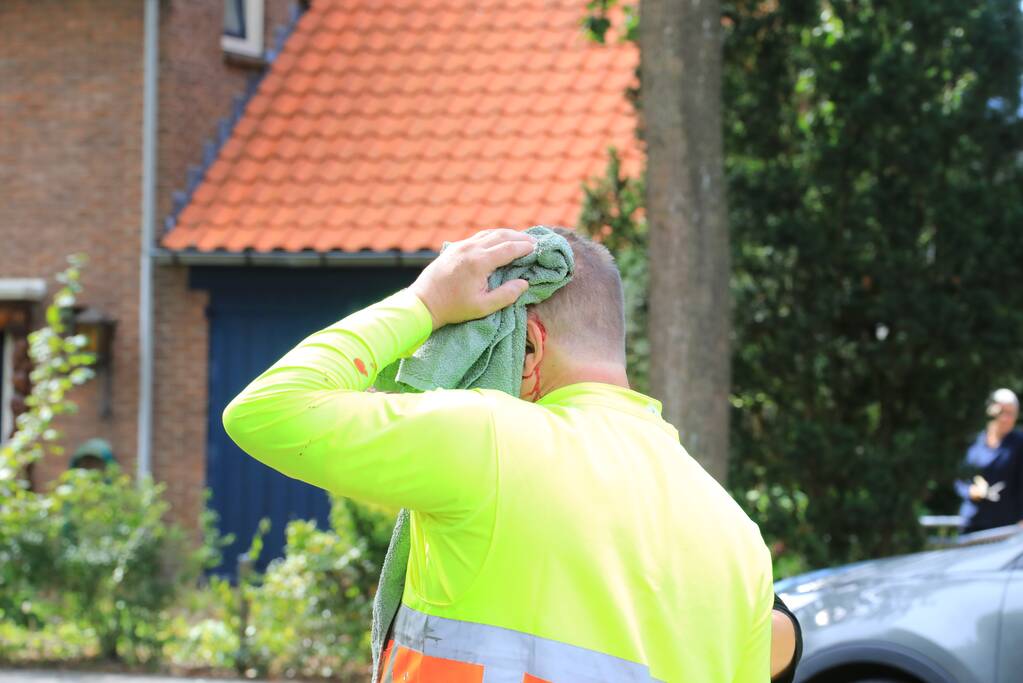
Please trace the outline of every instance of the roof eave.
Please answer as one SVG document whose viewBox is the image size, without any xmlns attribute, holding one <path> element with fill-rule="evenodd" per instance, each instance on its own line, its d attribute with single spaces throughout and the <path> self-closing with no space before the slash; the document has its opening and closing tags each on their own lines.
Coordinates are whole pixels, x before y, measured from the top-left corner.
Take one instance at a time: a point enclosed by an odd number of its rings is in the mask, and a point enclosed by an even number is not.
<svg viewBox="0 0 1023 683">
<path fill-rule="evenodd" d="M 216 251 L 204 252 L 192 249 L 184 250 L 173 250 L 162 247 L 155 247 L 152 252 L 155 262 L 162 265 L 212 266 L 241 266 L 298 267 L 374 267 L 399 266 L 422 267 L 437 257 L 437 252 L 429 251 L 408 252 L 392 251 L 370 251 L 348 252 L 339 251 L 321 252 L 304 251 L 300 252 L 257 252 L 250 250 L 239 252 Z"/>
</svg>

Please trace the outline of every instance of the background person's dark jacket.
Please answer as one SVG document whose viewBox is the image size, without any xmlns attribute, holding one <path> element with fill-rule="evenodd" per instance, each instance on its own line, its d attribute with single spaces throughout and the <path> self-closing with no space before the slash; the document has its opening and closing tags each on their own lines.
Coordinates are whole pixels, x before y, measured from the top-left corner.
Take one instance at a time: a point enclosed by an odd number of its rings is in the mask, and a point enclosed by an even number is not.
<svg viewBox="0 0 1023 683">
<path fill-rule="evenodd" d="M 963 465 L 963 479 L 956 481 L 955 486 L 957 493 L 963 500 L 959 513 L 963 520 L 963 532 L 972 532 L 1014 524 L 1023 519 L 1023 451 L 1023 433 L 1015 430 L 1005 436 L 999 446 L 992 448 L 987 445 L 985 432 L 981 432 L 966 454 Z M 975 475 L 981 475 L 991 487 L 1001 482 L 1005 485 L 999 492 L 997 501 L 990 500 L 972 501 L 969 496 L 970 485 Z"/>
</svg>

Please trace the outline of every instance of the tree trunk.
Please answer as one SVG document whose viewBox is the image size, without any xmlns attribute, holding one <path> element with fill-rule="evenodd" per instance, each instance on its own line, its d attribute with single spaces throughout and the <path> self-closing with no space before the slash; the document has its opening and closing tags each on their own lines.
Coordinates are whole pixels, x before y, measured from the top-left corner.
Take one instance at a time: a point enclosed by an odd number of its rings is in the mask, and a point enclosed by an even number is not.
<svg viewBox="0 0 1023 683">
<path fill-rule="evenodd" d="M 641 100 L 648 159 L 646 209 L 650 233 L 649 247 L 650 279 L 649 336 L 651 347 L 650 383 L 653 395 L 663 401 L 665 418 L 678 428 L 683 446 L 721 483 L 727 476 L 730 373 L 730 256 L 724 188 L 721 107 L 722 46 L 720 0 L 640 0 Z"/>
</svg>

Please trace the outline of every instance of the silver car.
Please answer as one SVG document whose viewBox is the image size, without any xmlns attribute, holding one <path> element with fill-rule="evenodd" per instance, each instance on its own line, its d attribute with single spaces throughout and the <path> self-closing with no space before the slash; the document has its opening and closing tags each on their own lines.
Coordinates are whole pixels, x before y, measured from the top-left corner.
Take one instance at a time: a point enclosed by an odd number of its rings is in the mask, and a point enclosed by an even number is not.
<svg viewBox="0 0 1023 683">
<path fill-rule="evenodd" d="M 778 581 L 775 588 L 799 619 L 804 633 L 804 654 L 795 683 L 883 683 L 896 682 L 929 683 L 1023 683 L 1023 528 L 1008 527 L 962 537 L 954 547 L 887 559 L 863 562 Z"/>
</svg>

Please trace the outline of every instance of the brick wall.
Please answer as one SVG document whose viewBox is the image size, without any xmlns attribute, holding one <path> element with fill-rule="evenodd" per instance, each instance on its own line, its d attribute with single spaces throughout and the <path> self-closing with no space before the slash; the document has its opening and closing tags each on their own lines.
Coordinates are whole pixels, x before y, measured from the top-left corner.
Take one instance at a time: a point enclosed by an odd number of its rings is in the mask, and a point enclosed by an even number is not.
<svg viewBox="0 0 1023 683">
<path fill-rule="evenodd" d="M 136 422 L 137 302 L 139 234 L 142 85 L 142 3 L 119 0 L 3 0 L 0 4 L 0 277 L 49 277 L 63 267 L 65 255 L 76 251 L 88 254 L 91 261 L 83 279 L 82 303 L 100 308 L 119 322 L 114 344 L 113 416 L 104 420 L 99 417 L 99 382 L 94 382 L 74 395 L 80 406 L 80 414 L 60 421 L 72 448 L 91 435 L 108 439 L 125 466 L 133 467 Z M 47 480 L 66 465 L 53 458 L 36 468 L 38 480 Z"/>
<path fill-rule="evenodd" d="M 205 482 L 205 462 L 207 419 L 207 325 L 205 317 L 206 296 L 204 292 L 188 290 L 187 271 L 183 268 L 159 267 L 155 274 L 156 338 L 154 375 L 153 474 L 159 480 L 165 482 L 174 520 L 193 526 L 201 509 Z"/>
<path fill-rule="evenodd" d="M 120 0 L 1 0 L 0 5 L 0 277 L 48 277 L 60 270 L 68 253 L 83 251 L 90 256 L 81 302 L 99 308 L 118 320 L 113 352 L 113 413 L 108 419 L 99 417 L 101 381 L 94 381 L 74 394 L 80 413 L 61 422 L 70 449 L 93 435 L 109 439 L 122 466 L 134 472 L 137 421 L 138 345 L 138 258 L 140 243 L 143 3 Z M 204 293 L 189 290 L 184 267 L 155 267 L 155 365 L 153 466 L 155 477 L 166 482 L 175 518 L 194 526 L 201 503 L 205 469 L 207 333 Z M 158 219 L 170 211 L 172 191 L 185 188 L 187 167 L 201 161 L 203 143 L 214 136 L 218 119 L 229 114 L 234 94 L 242 93 L 253 70 L 225 62 L 220 46 L 223 0 L 161 0 Z M 290 0 L 266 0 L 267 48 L 271 47 L 273 29 L 287 21 Z M 66 462 L 52 458 L 35 469 L 35 481 L 41 485 L 66 467 Z"/>
</svg>

